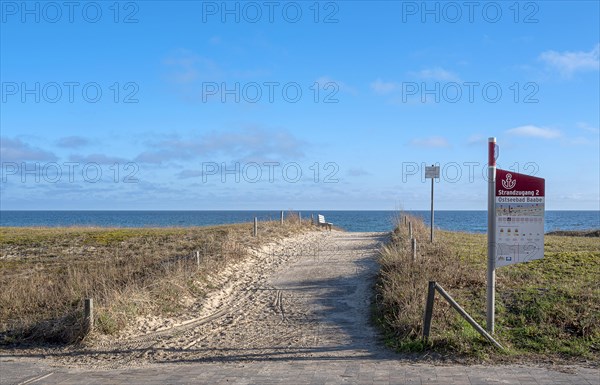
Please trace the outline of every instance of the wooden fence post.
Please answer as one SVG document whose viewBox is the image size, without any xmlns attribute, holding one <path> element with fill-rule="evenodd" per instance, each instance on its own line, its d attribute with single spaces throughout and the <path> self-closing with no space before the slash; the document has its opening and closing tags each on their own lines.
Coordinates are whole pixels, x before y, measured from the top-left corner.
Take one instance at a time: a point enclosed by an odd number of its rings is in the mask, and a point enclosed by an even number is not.
<svg viewBox="0 0 600 385">
<path fill-rule="evenodd" d="M 284 223 L 284 211 L 281 211 L 280 218 L 280 224 L 283 225 Z"/>
<path fill-rule="evenodd" d="M 86 334 L 90 333 L 93 329 L 94 325 L 93 306 L 93 299 L 91 298 L 87 298 L 85 299 L 84 300 L 84 320 L 85 334 Z"/>
<path fill-rule="evenodd" d="M 423 338 L 425 341 L 429 337 L 431 322 L 433 312 L 434 292 L 438 291 L 443 298 L 483 337 L 499 349 L 504 350 L 503 346 L 498 342 L 471 317 L 448 293 L 439 285 L 434 281 L 430 281 L 429 284 L 427 300 L 424 319 Z"/>
<path fill-rule="evenodd" d="M 412 226 L 412 222 L 408 222 L 409 230 L 409 239 L 412 239 L 413 237 Z"/>
<path fill-rule="evenodd" d="M 435 292 L 436 282 L 434 281 L 429 281 L 427 299 L 424 318 L 423 337 L 424 341 L 428 340 L 430 333 L 431 322 L 433 313 L 433 309 L 435 296 Z"/>
<path fill-rule="evenodd" d="M 417 242 L 415 238 L 411 238 L 411 242 L 412 256 L 412 260 L 413 262 L 416 261 L 417 249 Z"/>
<path fill-rule="evenodd" d="M 459 314 L 474 328 L 485 338 L 499 349 L 504 350 L 503 346 L 500 344 L 485 330 L 456 302 L 441 286 L 436 284 L 435 287 L 436 289 Z"/>
<path fill-rule="evenodd" d="M 257 217 L 254 217 L 253 235 L 255 238 L 257 235 Z"/>
<path fill-rule="evenodd" d="M 198 269 L 200 266 L 200 251 L 195 251 L 195 254 L 197 266 Z"/>
</svg>

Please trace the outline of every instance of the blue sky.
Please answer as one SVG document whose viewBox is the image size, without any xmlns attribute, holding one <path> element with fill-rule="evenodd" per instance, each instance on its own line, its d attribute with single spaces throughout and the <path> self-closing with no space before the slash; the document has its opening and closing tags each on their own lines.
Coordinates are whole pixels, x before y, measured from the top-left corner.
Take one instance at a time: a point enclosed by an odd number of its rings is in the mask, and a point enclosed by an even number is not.
<svg viewBox="0 0 600 385">
<path fill-rule="evenodd" d="M 423 177 L 424 164 L 440 164 L 443 176 L 436 185 L 436 208 L 449 210 L 486 209 L 487 186 L 484 179 L 488 136 L 498 137 L 501 167 L 546 178 L 546 209 L 600 209 L 600 81 L 599 76 L 600 10 L 598 1 L 490 2 L 412 2 L 408 1 L 268 2 L 137 1 L 129 2 L 20 2 L 2 1 L 0 49 L 2 166 L 1 207 L 10 209 L 428 209 L 430 185 Z"/>
</svg>

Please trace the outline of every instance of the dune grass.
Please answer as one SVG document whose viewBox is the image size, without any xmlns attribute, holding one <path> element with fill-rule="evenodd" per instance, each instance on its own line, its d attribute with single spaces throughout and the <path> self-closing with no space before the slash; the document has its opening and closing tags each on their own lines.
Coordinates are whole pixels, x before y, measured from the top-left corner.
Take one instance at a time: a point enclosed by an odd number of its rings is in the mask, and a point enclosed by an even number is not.
<svg viewBox="0 0 600 385">
<path fill-rule="evenodd" d="M 123 329 L 136 317 L 143 315 L 169 316 L 180 312 L 189 300 L 200 298 L 213 288 L 206 278 L 217 273 L 226 265 L 246 257 L 250 248 L 256 248 L 265 243 L 308 230 L 312 226 L 306 222 L 300 223 L 297 216 L 292 215 L 281 225 L 277 222 L 260 222 L 259 237 L 252 237 L 252 224 L 186 228 L 91 228 L 79 227 L 57 228 L 0 228 L 0 344 L 31 343 L 71 343 L 83 339 L 82 302 L 83 298 L 94 298 L 96 332 L 103 334 L 115 334 Z M 199 267 L 194 254 L 198 250 L 202 256 Z"/>
<path fill-rule="evenodd" d="M 434 280 L 447 290 L 468 313 L 481 325 L 485 325 L 485 308 L 487 243 L 485 234 L 437 231 L 435 244 L 429 243 L 429 231 L 419 219 L 410 217 L 419 246 L 419 257 L 412 263 L 407 228 L 401 224 L 394 232 L 391 243 L 384 248 L 380 256 L 381 269 L 378 287 L 376 320 L 384 332 L 387 344 L 399 351 L 412 352 L 430 351 L 446 355 L 452 354 L 479 359 L 512 360 L 525 357 L 532 360 L 585 360 L 598 362 L 600 358 L 600 253 L 600 243 L 597 237 L 548 235 L 545 239 L 545 255 L 543 259 L 497 269 L 496 294 L 496 337 L 507 349 L 506 353 L 497 351 L 468 325 L 440 296 L 436 296 L 430 343 L 424 343 L 421 338 L 424 308 L 428 281 Z"/>
</svg>

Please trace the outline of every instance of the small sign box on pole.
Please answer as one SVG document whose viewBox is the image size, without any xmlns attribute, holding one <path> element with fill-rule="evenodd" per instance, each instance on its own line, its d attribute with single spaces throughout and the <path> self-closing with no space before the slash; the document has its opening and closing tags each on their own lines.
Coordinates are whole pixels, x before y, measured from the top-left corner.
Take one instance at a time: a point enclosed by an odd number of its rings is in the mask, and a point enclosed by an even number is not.
<svg viewBox="0 0 600 385">
<path fill-rule="evenodd" d="M 431 165 L 433 166 L 426 166 L 425 169 L 425 178 L 439 178 L 440 176 L 440 166 L 435 166 Z"/>
<path fill-rule="evenodd" d="M 430 242 L 433 242 L 434 238 L 434 179 L 440 177 L 440 167 L 433 165 L 430 167 L 425 167 L 425 178 L 431 178 L 431 207 L 430 230 Z"/>
</svg>

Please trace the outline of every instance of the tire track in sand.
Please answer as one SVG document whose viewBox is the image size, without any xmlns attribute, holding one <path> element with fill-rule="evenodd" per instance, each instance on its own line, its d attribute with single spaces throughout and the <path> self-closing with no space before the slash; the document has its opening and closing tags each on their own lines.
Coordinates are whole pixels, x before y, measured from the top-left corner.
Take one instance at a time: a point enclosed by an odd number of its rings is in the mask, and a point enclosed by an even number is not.
<svg viewBox="0 0 600 385">
<path fill-rule="evenodd" d="M 265 247 L 237 265 L 231 279 L 224 287 L 207 298 L 206 305 L 196 317 L 174 327 L 106 345 L 100 345 L 87 350 L 84 354 L 67 355 L 60 360 L 71 363 L 99 366 L 138 366 L 153 362 L 239 361 L 273 360 L 322 357 L 331 359 L 336 358 L 385 356 L 389 354 L 379 346 L 376 333 L 369 323 L 372 284 L 377 271 L 376 255 L 386 236 L 382 233 L 351 233 L 332 231 L 308 233 L 288 239 L 280 244 Z"/>
</svg>

